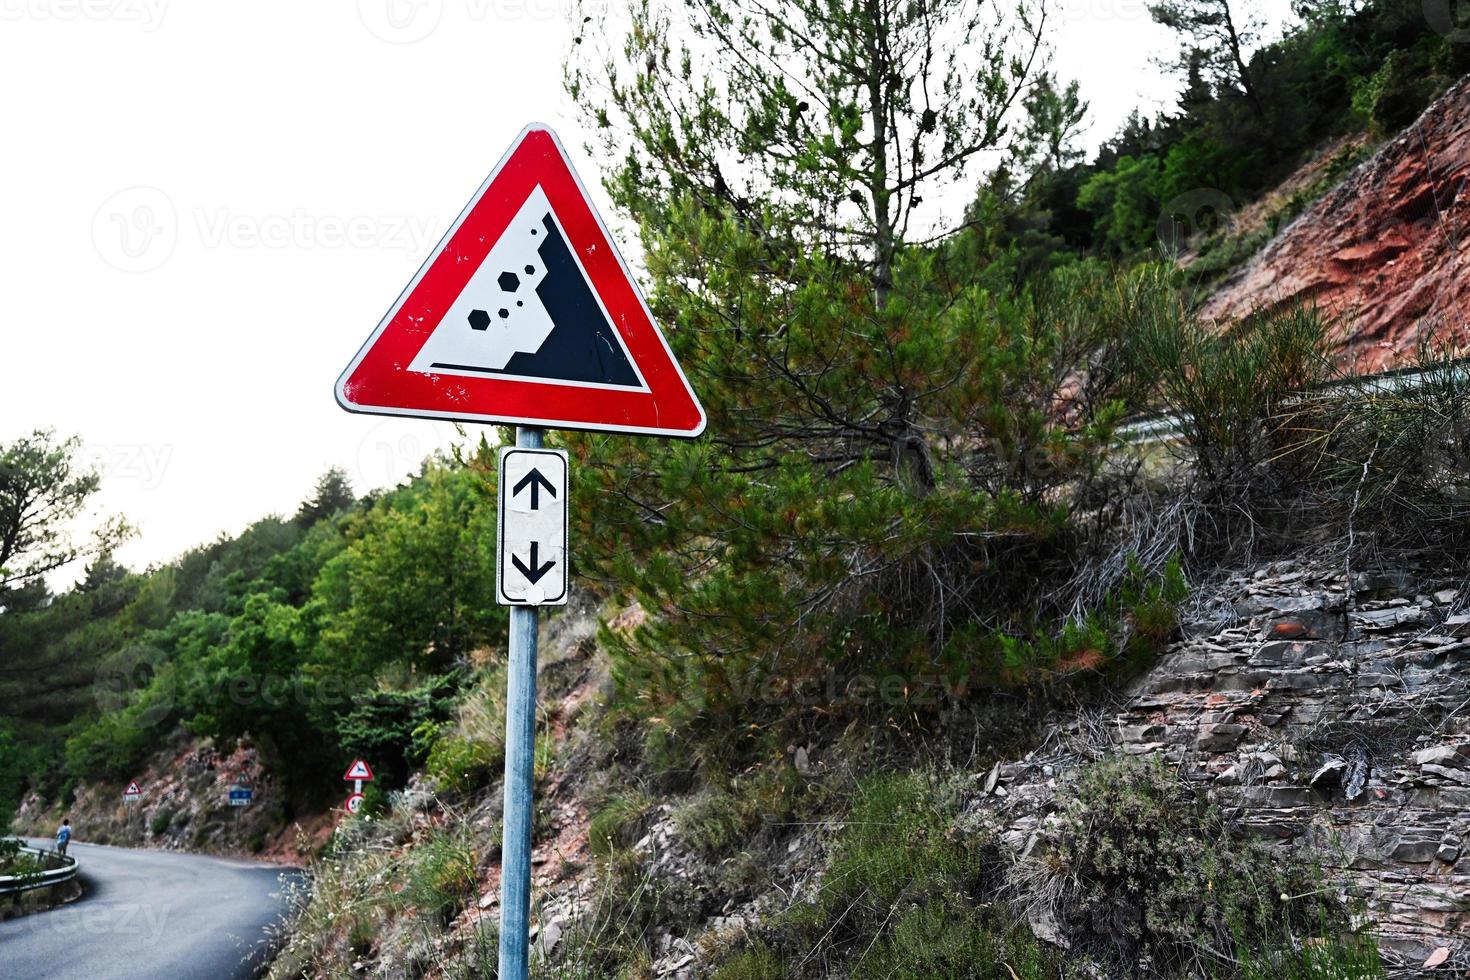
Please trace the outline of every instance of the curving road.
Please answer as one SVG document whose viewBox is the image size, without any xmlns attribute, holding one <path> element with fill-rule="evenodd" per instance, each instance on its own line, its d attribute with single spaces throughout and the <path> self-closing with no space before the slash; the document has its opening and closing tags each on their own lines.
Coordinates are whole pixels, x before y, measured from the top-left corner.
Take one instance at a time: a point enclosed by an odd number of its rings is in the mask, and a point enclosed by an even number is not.
<svg viewBox="0 0 1470 980">
<path fill-rule="evenodd" d="M 118 848 L 74 842 L 69 853 L 78 859 L 84 894 L 77 902 L 56 909 L 0 923 L 0 977 L 34 980 L 160 980 L 246 980 L 256 975 L 269 950 L 269 930 L 287 909 L 283 877 L 300 879 L 299 871 L 192 854 Z M 51 846 L 49 841 L 32 841 L 41 846 Z"/>
</svg>

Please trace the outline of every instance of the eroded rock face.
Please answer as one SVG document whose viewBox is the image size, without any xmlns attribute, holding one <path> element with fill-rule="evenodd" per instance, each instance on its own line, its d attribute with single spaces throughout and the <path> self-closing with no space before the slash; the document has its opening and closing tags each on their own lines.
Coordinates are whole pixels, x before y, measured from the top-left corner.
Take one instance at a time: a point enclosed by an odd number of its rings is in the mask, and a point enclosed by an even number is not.
<svg viewBox="0 0 1470 980">
<path fill-rule="evenodd" d="M 1470 937 L 1470 857 L 1460 857 L 1470 825 L 1470 617 L 1459 612 L 1470 603 L 1447 570 L 1407 568 L 1367 574 L 1287 562 L 1231 578 L 1213 593 L 1208 613 L 1186 623 L 1187 636 L 1132 685 L 1120 710 L 1058 723 L 1065 735 L 1054 748 L 976 775 L 977 796 L 966 815 L 969 826 L 1000 831 L 1002 841 L 1019 856 L 1044 843 L 1044 825 L 1069 772 L 1106 752 L 1160 756 L 1188 778 L 1211 788 L 1225 811 L 1243 830 L 1320 860 L 1333 887 L 1364 899 L 1387 961 L 1411 972 L 1442 946 L 1458 950 Z"/>
<path fill-rule="evenodd" d="M 1382 148 L 1284 230 L 1205 304 L 1202 315 L 1218 322 L 1236 321 L 1254 311 L 1296 303 L 1315 304 L 1333 317 L 1330 340 L 1339 363 L 1355 372 L 1369 372 L 1411 364 L 1422 337 L 1446 344 L 1470 339 L 1470 243 L 1467 211 L 1470 201 L 1470 80 L 1463 79 L 1434 103 L 1410 128 Z"/>
</svg>

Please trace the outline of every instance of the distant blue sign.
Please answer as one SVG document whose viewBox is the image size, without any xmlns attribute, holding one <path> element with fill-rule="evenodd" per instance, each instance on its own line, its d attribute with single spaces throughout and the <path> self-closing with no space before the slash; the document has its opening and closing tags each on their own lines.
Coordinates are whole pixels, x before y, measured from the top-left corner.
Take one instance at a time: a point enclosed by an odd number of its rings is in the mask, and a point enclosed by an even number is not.
<svg viewBox="0 0 1470 980">
<path fill-rule="evenodd" d="M 229 805 L 233 807 L 249 805 L 253 799 L 253 789 L 245 787 L 236 786 L 229 789 Z"/>
</svg>

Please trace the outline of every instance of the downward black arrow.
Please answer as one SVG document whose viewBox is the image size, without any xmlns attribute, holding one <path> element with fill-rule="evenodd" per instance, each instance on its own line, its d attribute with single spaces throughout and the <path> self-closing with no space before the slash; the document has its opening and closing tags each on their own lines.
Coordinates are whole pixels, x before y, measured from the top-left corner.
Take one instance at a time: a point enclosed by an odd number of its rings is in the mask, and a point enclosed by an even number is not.
<svg viewBox="0 0 1470 980">
<path fill-rule="evenodd" d="M 556 497 L 556 487 L 535 467 L 513 487 L 513 496 L 518 495 L 529 486 L 531 493 L 531 510 L 539 510 L 539 494 L 543 486 L 552 498 Z"/>
<path fill-rule="evenodd" d="M 529 568 L 518 556 L 512 554 L 511 561 L 515 565 L 533 586 L 552 569 L 557 562 L 548 560 L 544 565 L 539 565 L 539 543 L 533 541 L 530 546 L 530 564 Z"/>
</svg>

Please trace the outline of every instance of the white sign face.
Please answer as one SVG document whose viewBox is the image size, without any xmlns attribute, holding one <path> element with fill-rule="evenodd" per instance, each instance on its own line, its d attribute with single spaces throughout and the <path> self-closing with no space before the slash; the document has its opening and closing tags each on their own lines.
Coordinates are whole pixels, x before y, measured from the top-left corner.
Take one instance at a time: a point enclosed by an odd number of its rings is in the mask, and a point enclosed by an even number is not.
<svg viewBox="0 0 1470 980">
<path fill-rule="evenodd" d="M 358 780 L 369 781 L 375 778 L 370 768 L 365 761 L 360 759 L 354 761 L 344 776 L 344 780 Z"/>
<path fill-rule="evenodd" d="M 568 590 L 567 544 L 568 526 L 568 463 L 565 451 L 502 447 L 500 460 L 497 594 L 500 605 L 566 605 Z"/>
<path fill-rule="evenodd" d="M 141 790 L 136 782 L 132 780 L 124 792 L 124 800 L 130 802 L 137 799 L 141 796 Z"/>
<path fill-rule="evenodd" d="M 360 811 L 364 803 L 365 796 L 361 793 L 352 793 L 345 801 L 344 806 L 348 813 L 355 815 Z"/>
</svg>

